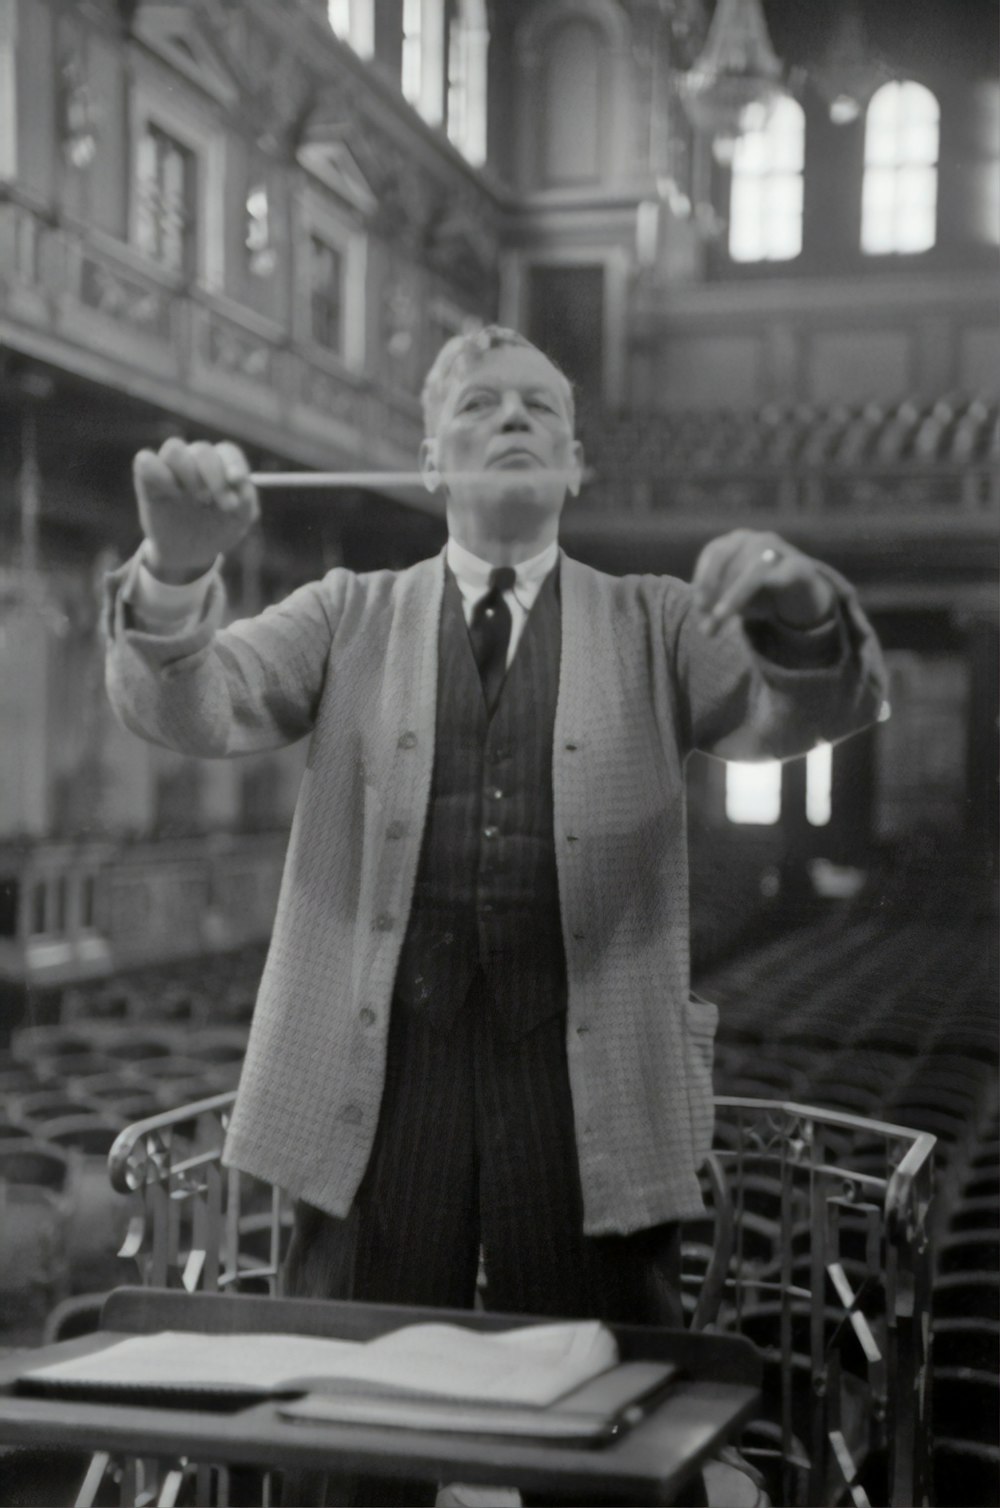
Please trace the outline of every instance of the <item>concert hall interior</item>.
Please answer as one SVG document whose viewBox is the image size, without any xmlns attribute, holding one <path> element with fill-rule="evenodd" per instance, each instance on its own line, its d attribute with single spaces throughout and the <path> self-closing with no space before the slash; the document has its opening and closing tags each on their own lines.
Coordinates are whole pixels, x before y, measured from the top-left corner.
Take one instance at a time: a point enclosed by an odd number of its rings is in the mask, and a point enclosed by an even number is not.
<svg viewBox="0 0 1000 1508">
<path fill-rule="evenodd" d="M 420 480 L 422 381 L 444 341 L 496 324 L 522 332 L 571 379 L 585 472 L 560 521 L 565 555 L 614 577 L 691 577 L 704 546 L 736 529 L 776 536 L 849 580 L 881 643 L 889 682 L 877 721 L 793 759 L 745 763 L 694 751 L 686 763 L 691 972 L 696 995 L 717 1004 L 715 1154 L 700 1172 L 709 1212 L 682 1228 L 682 1300 L 691 1329 L 748 1335 L 764 1359 L 761 1403 L 737 1444 L 763 1503 L 1000 1503 L 1000 1156 L 996 941 L 997 526 L 1000 515 L 1000 65 L 994 0 L 167 0 L 0 0 L 0 1356 L 97 1330 L 103 1294 L 122 1285 L 278 1296 L 292 1217 L 285 1191 L 223 1169 L 222 1154 L 311 740 L 222 760 L 184 754 L 126 730 L 105 692 L 104 581 L 139 549 L 132 458 L 173 438 L 238 444 L 253 473 L 331 473 L 327 485 L 260 487 L 260 521 L 222 564 L 227 620 L 250 617 L 332 570 L 401 572 L 445 548 L 445 503 Z M 42 1449 L 6 1435 L 0 1384 L 0 1502 L 276 1501 L 268 1474 L 151 1470 L 78 1447 Z"/>
</svg>

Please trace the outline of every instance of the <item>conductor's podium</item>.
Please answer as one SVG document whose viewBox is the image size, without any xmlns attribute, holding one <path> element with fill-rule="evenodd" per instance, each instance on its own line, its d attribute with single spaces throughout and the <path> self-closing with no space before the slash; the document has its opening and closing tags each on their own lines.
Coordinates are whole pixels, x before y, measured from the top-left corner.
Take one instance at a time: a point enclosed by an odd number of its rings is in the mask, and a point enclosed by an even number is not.
<svg viewBox="0 0 1000 1508">
<path fill-rule="evenodd" d="M 749 1098 L 717 1097 L 715 1146 L 703 1173 L 709 1216 L 685 1228 L 683 1272 L 685 1306 L 694 1340 L 744 1336 L 756 1344 L 763 1366 L 760 1400 L 739 1439 L 740 1452 L 764 1474 L 771 1499 L 782 1504 L 881 1503 L 913 1508 L 928 1501 L 930 1460 L 930 1306 L 934 1136 L 889 1124 L 801 1104 Z M 221 1153 L 234 1095 L 227 1092 L 135 1123 L 120 1134 L 109 1155 L 111 1183 L 132 1199 L 133 1211 L 122 1253 L 122 1283 L 181 1292 L 281 1298 L 281 1265 L 291 1226 L 291 1207 L 281 1192 L 222 1166 Z"/>
</svg>

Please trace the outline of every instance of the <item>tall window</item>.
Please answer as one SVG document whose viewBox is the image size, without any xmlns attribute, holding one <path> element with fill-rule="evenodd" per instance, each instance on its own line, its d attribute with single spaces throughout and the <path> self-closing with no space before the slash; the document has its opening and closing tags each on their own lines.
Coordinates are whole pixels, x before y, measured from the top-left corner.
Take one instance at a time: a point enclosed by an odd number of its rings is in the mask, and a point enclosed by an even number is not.
<svg viewBox="0 0 1000 1508">
<path fill-rule="evenodd" d="M 729 253 L 736 262 L 789 260 L 800 254 L 802 243 L 803 179 L 805 136 L 805 116 L 799 103 L 786 96 L 778 101 L 762 129 L 745 132 L 736 143 L 732 165 L 729 238 Z"/>
<path fill-rule="evenodd" d="M 276 267 L 277 256 L 274 244 L 268 191 L 266 183 L 258 182 L 251 186 L 246 198 L 246 231 L 245 242 L 248 269 L 254 276 L 264 278 L 272 274 Z"/>
<path fill-rule="evenodd" d="M 422 81 L 422 37 L 423 31 L 422 0 L 403 0 L 402 33 L 401 85 L 403 94 L 410 102 L 419 107 Z"/>
<path fill-rule="evenodd" d="M 403 0 L 401 82 L 402 92 L 430 124 L 439 125 L 444 119 L 444 65 L 445 61 L 444 0 Z"/>
<path fill-rule="evenodd" d="M 833 747 L 825 741 L 819 743 L 806 757 L 806 813 L 808 822 L 814 826 L 826 826 L 831 821 L 832 809 Z"/>
<path fill-rule="evenodd" d="M 753 763 L 727 762 L 725 769 L 725 808 L 727 818 L 733 823 L 759 825 L 773 825 L 781 819 L 782 767 L 778 760 Z"/>
<path fill-rule="evenodd" d="M 370 59 L 374 54 L 374 0 L 328 0 L 328 16 L 330 25 L 335 34 L 347 41 L 360 56 Z"/>
<path fill-rule="evenodd" d="M 866 254 L 915 253 L 931 248 L 936 240 L 937 170 L 939 146 L 939 106 L 933 94 L 923 85 L 912 82 L 890 82 L 878 90 L 869 104 L 866 118 L 861 245 Z"/>
<path fill-rule="evenodd" d="M 725 769 L 725 813 L 730 822 L 746 825 L 774 825 L 780 820 L 782 811 L 783 766 L 780 761 L 770 760 L 755 763 L 727 762 Z M 832 816 L 832 785 L 833 751 L 830 744 L 822 740 L 806 757 L 806 817 L 811 826 L 827 826 Z"/>
<path fill-rule="evenodd" d="M 170 271 L 183 275 L 192 270 L 194 260 L 196 159 L 193 152 L 150 121 L 139 139 L 137 153 L 137 201 L 136 236 L 139 249 Z"/>
<path fill-rule="evenodd" d="M 340 354 L 343 347 L 343 280 L 344 262 L 341 250 L 313 233 L 309 243 L 309 331 L 311 339 L 321 346 Z"/>
<path fill-rule="evenodd" d="M 448 52 L 447 132 L 450 140 L 474 166 L 486 161 L 487 93 L 487 62 L 489 34 L 485 0 L 464 0 L 450 22 Z"/>
</svg>

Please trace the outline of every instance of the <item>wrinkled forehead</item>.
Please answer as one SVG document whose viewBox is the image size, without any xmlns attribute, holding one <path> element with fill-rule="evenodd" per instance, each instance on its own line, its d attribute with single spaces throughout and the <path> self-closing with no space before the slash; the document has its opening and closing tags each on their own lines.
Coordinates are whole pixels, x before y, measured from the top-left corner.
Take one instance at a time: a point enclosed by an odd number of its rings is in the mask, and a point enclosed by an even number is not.
<svg viewBox="0 0 1000 1508">
<path fill-rule="evenodd" d="M 571 387 L 567 379 L 540 350 L 532 346 L 511 345 L 491 348 L 485 351 L 466 350 L 456 361 L 449 376 L 442 403 L 442 415 L 452 411 L 455 403 L 462 393 L 479 385 L 496 389 L 543 390 L 551 394 L 558 402 L 568 422 L 573 423 L 574 409 Z"/>
</svg>

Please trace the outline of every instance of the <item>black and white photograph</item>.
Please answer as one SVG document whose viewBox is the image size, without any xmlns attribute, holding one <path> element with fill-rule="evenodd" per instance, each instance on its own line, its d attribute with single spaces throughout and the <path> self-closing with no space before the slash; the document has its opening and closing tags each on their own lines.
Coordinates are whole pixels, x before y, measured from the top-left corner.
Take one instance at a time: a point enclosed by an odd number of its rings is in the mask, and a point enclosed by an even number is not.
<svg viewBox="0 0 1000 1508">
<path fill-rule="evenodd" d="M 0 0 L 0 1504 L 8 1508 L 684 1508 L 1000 1508 L 1000 976 L 997 945 L 1000 419 L 1000 15 L 995 0 Z"/>
</svg>

